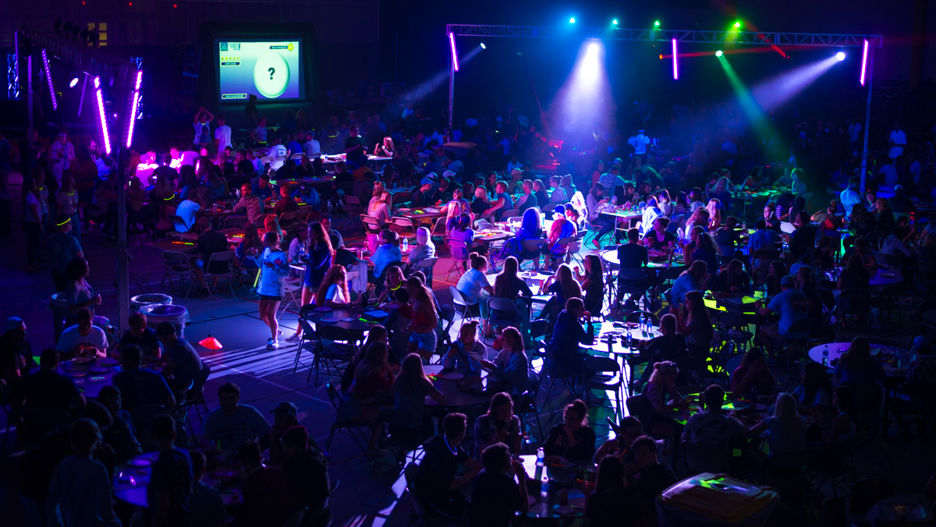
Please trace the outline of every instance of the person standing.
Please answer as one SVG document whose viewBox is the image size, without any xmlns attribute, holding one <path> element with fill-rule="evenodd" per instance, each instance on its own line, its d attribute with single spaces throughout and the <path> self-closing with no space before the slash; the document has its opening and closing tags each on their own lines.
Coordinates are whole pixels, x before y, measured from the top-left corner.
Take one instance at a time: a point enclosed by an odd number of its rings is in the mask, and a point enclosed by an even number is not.
<svg viewBox="0 0 936 527">
<path fill-rule="evenodd" d="M 62 185 L 62 175 L 70 168 L 71 164 L 75 159 L 75 151 L 73 145 L 68 139 L 67 133 L 63 131 L 59 133 L 56 141 L 49 147 L 49 165 L 57 185 Z"/>
<path fill-rule="evenodd" d="M 274 230 L 263 235 L 263 243 L 264 249 L 260 257 L 260 275 L 257 290 L 260 297 L 259 311 L 261 320 L 270 328 L 271 336 L 267 341 L 267 350 L 274 350 L 278 348 L 277 338 L 279 331 L 277 317 L 277 313 L 282 297 L 283 278 L 288 274 L 289 270 L 286 253 L 279 248 L 279 235 Z"/>
<path fill-rule="evenodd" d="M 35 179 L 30 179 L 24 186 L 24 229 L 26 233 L 27 241 L 26 251 L 27 257 L 27 269 L 31 274 L 39 271 L 41 259 L 41 240 L 42 226 L 44 222 L 43 209 L 40 201 L 39 182 Z"/>
<path fill-rule="evenodd" d="M 217 127 L 215 130 L 214 135 L 218 152 L 224 152 L 225 149 L 232 146 L 232 132 L 231 127 L 227 125 L 224 116 L 219 115 L 216 119 Z"/>
<path fill-rule="evenodd" d="M 210 121 L 214 120 L 214 116 L 207 110 L 200 106 L 193 119 L 194 136 L 193 143 L 196 151 L 202 148 L 207 148 L 211 143 Z"/>
</svg>

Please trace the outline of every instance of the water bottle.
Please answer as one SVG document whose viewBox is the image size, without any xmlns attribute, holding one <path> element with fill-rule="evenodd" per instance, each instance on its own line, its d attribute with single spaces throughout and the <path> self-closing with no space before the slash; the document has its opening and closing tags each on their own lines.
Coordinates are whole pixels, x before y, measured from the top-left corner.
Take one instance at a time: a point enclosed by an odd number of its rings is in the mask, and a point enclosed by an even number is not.
<svg viewBox="0 0 936 527">
<path fill-rule="evenodd" d="M 626 335 L 627 346 L 628 350 L 632 348 L 632 333 L 630 328 L 628 328 Z"/>
<path fill-rule="evenodd" d="M 545 456 L 544 449 L 542 446 L 537 449 L 536 454 L 536 467 L 542 467 L 544 466 L 544 462 Z"/>
<path fill-rule="evenodd" d="M 640 331 L 643 332 L 645 331 L 645 316 L 642 312 L 639 317 L 639 326 L 638 326 Z"/>
<path fill-rule="evenodd" d="M 544 503 L 548 503 L 549 493 L 549 479 L 546 471 L 543 471 L 540 478 L 540 493 L 541 499 Z"/>
<path fill-rule="evenodd" d="M 408 238 L 403 238 L 402 246 L 402 250 L 403 252 L 407 252 L 408 250 Z"/>
</svg>

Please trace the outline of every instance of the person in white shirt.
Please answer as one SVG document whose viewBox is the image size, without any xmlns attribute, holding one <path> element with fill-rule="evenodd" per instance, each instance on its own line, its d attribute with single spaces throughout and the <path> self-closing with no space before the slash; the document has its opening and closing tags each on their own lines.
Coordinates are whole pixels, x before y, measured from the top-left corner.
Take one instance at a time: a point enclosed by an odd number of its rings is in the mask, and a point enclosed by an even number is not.
<svg viewBox="0 0 936 527">
<path fill-rule="evenodd" d="M 309 131 L 306 135 L 306 140 L 303 146 L 303 150 L 306 156 L 307 156 L 311 159 L 317 157 L 321 155 L 321 148 L 320 143 L 314 136 L 314 131 Z"/>
<path fill-rule="evenodd" d="M 277 170 L 283 166 L 288 155 L 288 150 L 282 143 L 281 137 L 276 136 L 273 140 L 273 144 L 270 148 L 267 155 L 263 158 L 263 162 L 269 164 L 271 170 Z"/>
<path fill-rule="evenodd" d="M 105 331 L 100 327 L 93 325 L 93 316 L 90 310 L 82 307 L 77 313 L 77 324 L 65 329 L 59 339 L 56 349 L 63 357 L 71 357 L 82 349 L 93 347 L 96 351 L 96 355 L 104 356 L 108 347 L 108 341 Z"/>
<path fill-rule="evenodd" d="M 66 132 L 60 132 L 57 139 L 49 148 L 49 159 L 50 167 L 57 184 L 61 185 L 62 174 L 69 169 L 71 164 L 75 159 L 75 151 L 73 145 L 69 142 L 68 137 Z"/>
<path fill-rule="evenodd" d="M 907 137 L 899 122 L 897 122 L 890 133 L 889 138 L 890 149 L 888 156 L 890 159 L 895 160 L 903 155 L 904 149 L 907 144 Z"/>
<path fill-rule="evenodd" d="M 647 153 L 647 148 L 652 140 L 645 134 L 645 130 L 640 129 L 635 136 L 630 137 L 628 140 L 628 144 L 634 149 L 634 154 L 637 156 L 645 156 Z"/>
<path fill-rule="evenodd" d="M 854 206 L 861 203 L 861 197 L 855 189 L 857 185 L 855 179 L 851 179 L 846 187 L 839 195 L 839 200 L 845 211 L 845 216 L 850 217 Z"/>
<path fill-rule="evenodd" d="M 223 152 L 228 147 L 232 147 L 232 132 L 231 127 L 226 124 L 224 116 L 218 116 L 216 119 L 218 125 L 214 133 L 214 138 L 217 143 L 217 148 L 218 152 Z"/>
</svg>

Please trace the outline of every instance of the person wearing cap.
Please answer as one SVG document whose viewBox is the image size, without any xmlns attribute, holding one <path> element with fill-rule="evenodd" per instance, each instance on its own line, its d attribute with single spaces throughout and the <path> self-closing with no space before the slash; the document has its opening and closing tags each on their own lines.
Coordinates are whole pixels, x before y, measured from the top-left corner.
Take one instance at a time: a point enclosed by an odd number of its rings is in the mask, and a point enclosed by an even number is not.
<svg viewBox="0 0 936 527">
<path fill-rule="evenodd" d="M 17 316 L 11 316 L 5 321 L 3 332 L 0 336 L 0 379 L 6 380 L 8 384 L 14 382 L 22 376 L 26 375 L 34 364 L 32 363 L 33 357 L 31 347 L 26 339 L 27 327 L 23 319 Z"/>
<path fill-rule="evenodd" d="M 270 455 L 270 464 L 276 466 L 282 466 L 285 461 L 285 454 L 282 442 L 282 437 L 285 432 L 292 427 L 299 425 L 298 418 L 298 408 L 291 402 L 285 401 L 278 404 L 271 413 L 273 414 L 274 420 L 273 424 L 270 428 L 268 434 L 261 438 L 259 442 L 261 448 L 269 449 Z"/>
<path fill-rule="evenodd" d="M 431 172 L 421 180 L 419 189 L 413 192 L 410 205 L 414 208 L 419 208 L 433 205 L 438 199 L 438 195 L 434 188 L 435 182 L 438 177 L 436 173 Z"/>
<path fill-rule="evenodd" d="M 68 285 L 66 274 L 66 268 L 71 261 L 77 258 L 84 258 L 82 247 L 79 241 L 71 234 L 73 227 L 73 220 L 70 216 L 60 215 L 56 221 L 56 232 L 49 237 L 48 243 L 52 268 L 52 277 L 56 292 L 64 291 Z"/>
<path fill-rule="evenodd" d="M 156 329 L 156 335 L 162 347 L 162 354 L 165 358 L 165 365 L 162 373 L 169 379 L 175 395 L 178 400 L 183 400 L 190 389 L 199 390 L 199 386 L 207 377 L 207 369 L 201 360 L 196 350 L 185 339 L 178 336 L 174 325 L 169 322 L 161 322 Z"/>
<path fill-rule="evenodd" d="M 218 392 L 219 407 L 208 414 L 203 425 L 203 435 L 209 442 L 214 443 L 222 450 L 235 450 L 245 443 L 263 437 L 268 434 L 270 426 L 258 409 L 253 406 L 239 403 L 241 389 L 235 384 L 228 382 L 219 387 Z"/>
<path fill-rule="evenodd" d="M 808 305 L 810 300 L 801 291 L 795 287 L 795 278 L 790 275 L 785 275 L 780 279 L 781 292 L 773 297 L 765 307 L 762 302 L 757 312 L 762 316 L 769 316 L 773 314 L 779 314 L 779 321 L 759 325 L 758 332 L 771 342 L 775 342 L 779 338 L 787 335 L 795 323 L 805 320 L 809 317 Z"/>
</svg>

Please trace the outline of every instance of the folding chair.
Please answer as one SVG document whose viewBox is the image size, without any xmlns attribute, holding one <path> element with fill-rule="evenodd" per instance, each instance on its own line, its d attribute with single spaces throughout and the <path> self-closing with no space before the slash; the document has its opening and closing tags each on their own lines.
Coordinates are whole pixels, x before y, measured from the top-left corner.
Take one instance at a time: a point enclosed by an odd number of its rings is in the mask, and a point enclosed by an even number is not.
<svg viewBox="0 0 936 527">
<path fill-rule="evenodd" d="M 358 420 L 341 418 L 341 409 L 342 401 L 337 388 L 333 383 L 327 383 L 326 389 L 329 399 L 336 413 L 335 419 L 332 423 L 327 441 L 325 447 L 329 451 L 336 432 L 341 429 L 347 430 L 354 441 L 365 455 L 367 450 L 362 429 L 366 429 L 370 427 L 370 423 Z"/>
<path fill-rule="evenodd" d="M 173 274 L 177 279 L 186 282 L 186 288 L 185 297 L 187 298 L 189 293 L 192 279 L 194 279 L 194 271 L 191 264 L 189 255 L 176 251 L 163 251 L 162 256 L 165 270 L 163 278 L 161 282 L 161 286 L 171 285 L 173 281 Z"/>
<path fill-rule="evenodd" d="M 490 297 L 488 300 L 488 321 L 492 328 L 512 326 L 517 326 L 519 323 L 519 313 L 515 300 L 501 297 Z"/>
<path fill-rule="evenodd" d="M 381 227 L 377 219 L 373 217 L 366 214 L 361 214 L 360 217 L 364 226 L 366 234 L 379 234 L 381 230 Z"/>
<path fill-rule="evenodd" d="M 222 229 L 230 229 L 235 228 L 240 229 L 244 229 L 248 222 L 247 216 L 243 215 L 232 215 L 224 218 Z"/>
<path fill-rule="evenodd" d="M 318 324 L 316 328 L 319 339 L 307 377 L 307 383 L 315 372 L 314 386 L 317 385 L 319 371 L 324 368 L 326 373 L 340 375 L 342 363 L 346 364 L 351 361 L 355 350 L 351 333 L 346 329 L 334 325 Z"/>
<path fill-rule="evenodd" d="M 421 260 L 415 264 L 415 270 L 420 270 L 425 275 L 426 279 L 426 286 L 432 288 L 434 266 L 438 260 L 438 256 Z"/>
<path fill-rule="evenodd" d="M 620 417 L 624 414 L 622 406 L 623 396 L 623 380 L 622 367 L 615 359 L 607 357 L 594 357 L 590 356 L 585 358 L 583 389 L 586 399 L 586 404 L 588 404 L 589 395 L 591 390 L 611 391 L 614 393 L 615 401 L 614 413 Z"/>
<path fill-rule="evenodd" d="M 205 266 L 204 275 L 206 279 L 211 278 L 216 284 L 218 279 L 226 278 L 233 298 L 236 297 L 233 285 L 235 278 L 235 255 L 233 251 L 222 251 L 220 252 L 211 253 Z M 209 295 L 213 294 L 209 287 Z"/>
<path fill-rule="evenodd" d="M 449 286 L 453 301 L 453 305 L 455 312 L 461 316 L 461 322 L 460 326 L 464 324 L 467 319 L 478 317 L 480 316 L 480 308 L 479 304 L 469 304 L 460 291 L 454 286 Z"/>
<path fill-rule="evenodd" d="M 394 231 L 402 238 L 415 238 L 416 234 L 416 226 L 411 218 L 396 216 L 389 219 L 389 226 L 390 230 Z"/>
<path fill-rule="evenodd" d="M 448 239 L 447 243 L 450 249 L 450 256 L 452 260 L 452 263 L 446 274 L 446 279 L 449 279 L 452 271 L 458 270 L 460 264 L 463 271 L 466 270 L 470 249 L 467 243 L 461 240 L 456 240 Z"/>
</svg>

